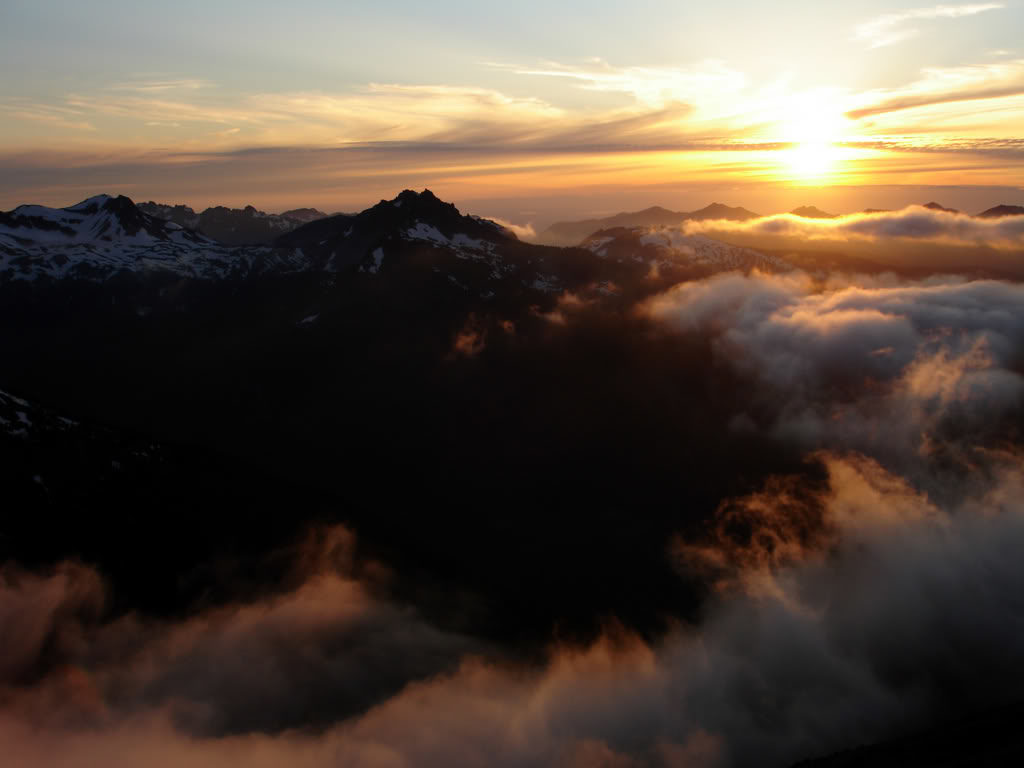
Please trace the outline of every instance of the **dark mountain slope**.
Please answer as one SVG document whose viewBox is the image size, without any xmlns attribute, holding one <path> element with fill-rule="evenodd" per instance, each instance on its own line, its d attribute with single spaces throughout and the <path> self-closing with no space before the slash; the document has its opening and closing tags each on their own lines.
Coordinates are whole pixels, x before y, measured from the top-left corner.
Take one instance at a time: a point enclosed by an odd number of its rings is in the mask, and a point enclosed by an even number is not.
<svg viewBox="0 0 1024 768">
<path fill-rule="evenodd" d="M 1024 704 L 981 713 L 912 735 L 878 744 L 858 747 L 829 756 L 800 762 L 793 768 L 960 768 L 965 766 L 998 768 L 1024 764 L 1024 738 L 1020 726 L 1024 713 Z"/>
</svg>

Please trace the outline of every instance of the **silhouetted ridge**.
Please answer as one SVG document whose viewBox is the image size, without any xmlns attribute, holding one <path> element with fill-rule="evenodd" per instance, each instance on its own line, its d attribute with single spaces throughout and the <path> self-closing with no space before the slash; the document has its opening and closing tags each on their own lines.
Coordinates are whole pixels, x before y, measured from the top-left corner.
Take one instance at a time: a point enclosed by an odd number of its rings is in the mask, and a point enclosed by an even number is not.
<svg viewBox="0 0 1024 768">
<path fill-rule="evenodd" d="M 461 213 L 455 205 L 441 200 L 429 190 L 418 193 L 412 190 L 405 190 L 392 200 L 382 200 L 374 206 L 355 215 L 340 214 L 306 224 L 276 239 L 275 246 L 286 248 L 299 248 L 334 270 L 365 263 L 376 264 L 376 249 L 391 250 L 402 243 L 416 242 L 432 247 L 442 247 L 457 242 L 467 243 L 472 242 L 498 244 L 516 240 L 515 236 L 494 222 Z"/>
<path fill-rule="evenodd" d="M 707 220 L 722 219 L 738 221 L 742 221 L 757 218 L 758 214 L 752 212 L 742 207 L 735 207 L 716 202 L 714 202 L 704 208 L 684 215 L 685 218 L 699 220 Z"/>
<path fill-rule="evenodd" d="M 653 206 L 643 210 L 629 213 L 623 212 L 606 218 L 575 221 L 555 222 L 540 235 L 540 241 L 567 245 L 580 243 L 598 231 L 623 227 L 657 227 L 676 226 L 687 220 L 712 220 L 719 219 L 742 221 L 758 218 L 758 214 L 741 207 L 734 207 L 715 202 L 699 210 L 691 212 L 682 212 L 672 211 L 659 206 Z"/>
<path fill-rule="evenodd" d="M 192 208 L 182 205 L 165 205 L 150 201 L 139 206 L 142 211 L 157 218 L 172 222 L 186 229 L 195 230 L 224 244 L 234 246 L 266 244 L 283 234 L 297 228 L 303 224 L 323 218 L 327 215 L 313 208 L 297 209 L 280 214 L 266 213 L 249 204 L 240 209 L 217 205 L 209 208 L 198 214 Z"/>
<path fill-rule="evenodd" d="M 982 212 L 977 215 L 978 218 L 999 218 L 1009 216 L 1013 216 L 1024 215 L 1024 207 L 1020 206 L 1000 204 Z"/>
<path fill-rule="evenodd" d="M 810 218 L 825 219 L 836 218 L 836 215 L 824 211 L 814 206 L 801 206 L 790 211 L 790 215 L 798 216 L 804 218 Z"/>
</svg>

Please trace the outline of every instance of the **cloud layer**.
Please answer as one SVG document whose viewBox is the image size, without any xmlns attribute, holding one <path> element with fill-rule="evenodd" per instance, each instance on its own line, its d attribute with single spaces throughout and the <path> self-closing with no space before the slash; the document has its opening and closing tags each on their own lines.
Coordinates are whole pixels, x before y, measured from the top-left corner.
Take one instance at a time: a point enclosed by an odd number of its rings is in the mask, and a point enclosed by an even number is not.
<svg viewBox="0 0 1024 768">
<path fill-rule="evenodd" d="M 940 244 L 983 246 L 1005 249 L 1024 249 L 1024 215 L 985 219 L 917 206 L 911 206 L 902 210 L 848 215 L 827 219 L 806 218 L 789 214 L 770 216 L 743 222 L 721 221 L 686 221 L 681 226 L 686 233 L 730 232 L 792 238 L 797 241 L 812 242 L 819 240 L 871 242 L 885 240 L 925 241 Z"/>
<path fill-rule="evenodd" d="M 886 735 L 894 729 L 1008 700 L 1024 685 L 1016 656 L 1024 635 L 1019 552 L 1024 543 L 1024 476 L 1019 458 L 996 457 L 989 491 L 959 506 L 937 504 L 869 460 L 828 455 L 829 489 L 819 499 L 834 542 L 827 551 L 811 548 L 786 559 L 768 555 L 757 538 L 739 547 L 726 533 L 702 547 L 678 546 L 680 569 L 715 569 L 721 589 L 698 628 L 680 628 L 655 647 L 614 629 L 589 649 L 555 649 L 540 670 L 470 655 L 452 672 L 411 684 L 373 708 L 317 732 L 264 727 L 309 700 L 309 684 L 341 698 L 377 672 L 373 657 L 406 664 L 406 652 L 424 653 L 417 621 L 384 620 L 384 633 L 361 638 L 370 665 L 345 640 L 350 621 L 394 612 L 360 596 L 353 606 L 351 585 L 309 583 L 294 595 L 164 627 L 160 633 L 123 620 L 106 626 L 87 618 L 97 577 L 86 569 L 66 567 L 52 577 L 7 580 L 0 602 L 6 614 L 44 624 L 65 662 L 28 678 L 33 645 L 24 639 L 6 672 L 0 726 L 7 755 L 21 764 L 77 766 L 179 765 L 422 766 L 444 765 L 709 766 L 779 764 Z M 763 522 L 787 512 L 787 497 L 775 487 L 737 502 L 750 519 Z M 208 725 L 241 707 L 264 714 L 234 735 Z M 348 669 L 340 678 L 316 637 L 326 630 Z M 116 653 L 122 661 L 111 678 L 109 665 Z M 281 665 L 281 653 L 301 655 Z"/>
</svg>

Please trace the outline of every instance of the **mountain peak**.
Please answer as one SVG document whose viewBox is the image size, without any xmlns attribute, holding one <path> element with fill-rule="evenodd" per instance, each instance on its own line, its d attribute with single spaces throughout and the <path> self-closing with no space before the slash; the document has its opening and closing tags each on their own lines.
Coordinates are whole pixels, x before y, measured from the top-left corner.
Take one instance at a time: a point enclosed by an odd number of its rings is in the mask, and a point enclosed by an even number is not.
<svg viewBox="0 0 1024 768">
<path fill-rule="evenodd" d="M 452 221 L 463 218 L 460 212 L 455 205 L 441 200 L 430 189 L 424 189 L 421 193 L 406 188 L 392 200 L 381 200 L 377 205 L 372 207 L 369 212 L 376 212 L 379 216 L 395 217 L 402 220 L 411 219 L 422 219 L 432 221 Z M 362 215 L 368 213 L 364 211 Z"/>
<path fill-rule="evenodd" d="M 758 215 L 744 208 L 731 206 L 718 202 L 713 202 L 703 208 L 692 212 L 687 217 L 699 220 L 708 219 L 746 220 L 759 217 Z"/>
<path fill-rule="evenodd" d="M 957 209 L 947 208 L 936 202 L 932 201 L 927 203 L 923 205 L 923 207 L 932 210 L 946 212 L 955 214 L 960 212 Z"/>
<path fill-rule="evenodd" d="M 385 254 L 405 248 L 402 243 L 424 243 L 431 247 L 437 247 L 454 242 L 479 244 L 473 247 L 484 248 L 483 243 L 494 244 L 517 240 L 514 235 L 489 220 L 462 214 L 454 204 L 443 201 L 428 189 L 418 192 L 406 189 L 390 200 L 383 199 L 373 207 L 353 215 L 342 214 L 314 221 L 280 237 L 274 242 L 281 247 L 302 249 L 304 253 L 321 259 L 336 269 L 346 266 L 365 266 L 371 271 L 377 271 Z"/>
<path fill-rule="evenodd" d="M 804 218 L 810 218 L 827 219 L 836 218 L 836 215 L 824 211 L 814 206 L 805 206 L 794 208 L 789 214 Z"/>
<path fill-rule="evenodd" d="M 1024 206 L 1000 204 L 984 211 L 978 214 L 978 218 L 999 218 L 1007 216 L 1015 216 L 1024 215 Z"/>
<path fill-rule="evenodd" d="M 95 206 L 103 206 L 108 200 L 112 199 L 112 196 L 104 193 L 92 196 L 74 205 L 66 207 L 64 210 L 73 211 L 77 211 L 80 209 Z"/>
</svg>

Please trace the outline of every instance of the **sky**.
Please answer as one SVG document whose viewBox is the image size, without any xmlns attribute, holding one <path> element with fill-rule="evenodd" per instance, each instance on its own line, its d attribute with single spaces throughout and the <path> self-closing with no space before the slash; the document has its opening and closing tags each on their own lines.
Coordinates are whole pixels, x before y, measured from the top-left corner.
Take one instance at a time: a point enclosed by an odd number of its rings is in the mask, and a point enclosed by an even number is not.
<svg viewBox="0 0 1024 768">
<path fill-rule="evenodd" d="M 195 206 L 254 204 L 269 211 L 313 204 L 327 211 L 357 210 L 408 188 L 428 188 L 463 207 L 519 223 L 616 212 L 657 204 L 685 211 L 717 201 L 771 213 L 810 203 L 839 213 L 932 200 L 971 211 L 999 203 L 1024 204 L 1024 45 L 1024 0 L 935 5 L 872 1 L 845 5 L 785 0 L 768 5 L 745 0 L 698 4 L 654 0 L 545 3 L 486 4 L 452 0 L 426 4 L 408 1 L 181 2 L 172 6 L 107 0 L 85 3 L 5 0 L 0 19 L 0 209 L 28 202 L 63 206 L 100 192 Z"/>
</svg>

